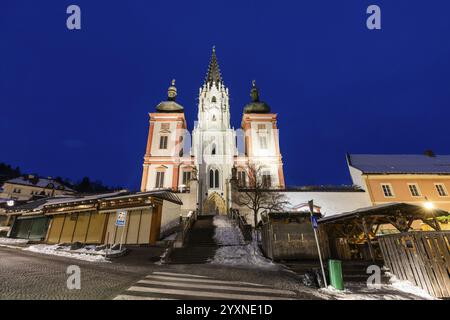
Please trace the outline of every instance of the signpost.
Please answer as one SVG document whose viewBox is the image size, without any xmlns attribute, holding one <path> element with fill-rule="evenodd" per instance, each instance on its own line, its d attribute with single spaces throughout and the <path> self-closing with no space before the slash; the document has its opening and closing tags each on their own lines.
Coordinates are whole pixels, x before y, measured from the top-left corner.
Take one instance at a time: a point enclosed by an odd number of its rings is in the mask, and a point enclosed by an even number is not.
<svg viewBox="0 0 450 320">
<path fill-rule="evenodd" d="M 314 214 L 314 207 L 313 200 L 310 200 L 308 203 L 310 211 L 311 217 L 311 221 L 314 232 L 315 239 L 317 247 L 319 257 L 324 283 L 326 288 L 328 287 L 325 272 L 323 263 L 322 258 L 319 241 L 318 239 L 317 232 L 318 227 L 317 218 Z"/>
<path fill-rule="evenodd" d="M 115 225 L 118 227 L 122 227 L 124 228 L 122 231 L 119 248 L 119 251 L 123 250 L 122 249 L 123 238 L 125 231 L 126 222 L 127 212 L 125 211 L 118 211 Z"/>
</svg>

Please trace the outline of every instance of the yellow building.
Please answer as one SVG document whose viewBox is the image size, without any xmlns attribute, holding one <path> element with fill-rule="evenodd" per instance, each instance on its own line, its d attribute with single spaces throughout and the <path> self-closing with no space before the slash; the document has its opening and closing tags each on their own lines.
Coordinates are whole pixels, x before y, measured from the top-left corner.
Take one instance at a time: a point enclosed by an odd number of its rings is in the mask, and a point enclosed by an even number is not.
<svg viewBox="0 0 450 320">
<path fill-rule="evenodd" d="M 373 205 L 394 202 L 401 202 L 425 206 L 431 209 L 438 208 L 446 211 L 450 211 L 450 156 L 446 155 L 434 155 L 431 151 L 423 155 L 385 155 L 347 154 L 347 160 L 353 184 L 357 185 L 366 190 Z M 444 223 L 440 226 L 444 229 L 450 229 L 448 223 Z M 415 224 L 415 228 L 420 227 Z"/>
<path fill-rule="evenodd" d="M 8 199 L 24 201 L 28 200 L 61 195 L 72 195 L 76 192 L 62 183 L 50 177 L 44 178 L 33 175 L 26 175 L 6 181 L 0 191 L 0 199 Z"/>
</svg>

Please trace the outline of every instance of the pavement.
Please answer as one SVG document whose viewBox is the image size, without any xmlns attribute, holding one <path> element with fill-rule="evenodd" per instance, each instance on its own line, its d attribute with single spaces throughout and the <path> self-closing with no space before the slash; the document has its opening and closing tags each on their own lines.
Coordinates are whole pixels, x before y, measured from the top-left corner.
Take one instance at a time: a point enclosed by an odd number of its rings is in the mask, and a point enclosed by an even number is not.
<svg viewBox="0 0 450 320">
<path fill-rule="evenodd" d="M 161 248 L 136 248 L 127 256 L 115 259 L 111 263 L 99 262 L 89 262 L 62 257 L 46 255 L 10 248 L 0 247 L 0 299 L 50 300 L 57 299 L 107 300 L 116 298 L 122 295 L 146 296 L 164 298 L 199 299 L 235 299 L 255 296 L 274 297 L 288 297 L 292 299 L 318 299 L 313 290 L 302 285 L 299 276 L 292 272 L 207 264 L 171 265 L 160 265 L 154 261 Z M 81 289 L 68 290 L 67 285 L 69 275 L 65 273 L 70 265 L 79 265 L 81 272 Z M 129 288 L 138 286 L 158 289 L 148 289 L 143 293 L 130 292 Z M 252 293 L 249 288 L 255 287 L 267 288 L 266 292 Z M 209 280 L 205 282 L 191 282 L 191 278 Z M 154 278 L 162 276 L 169 277 L 169 279 Z M 147 283 L 138 282 L 144 280 L 154 281 Z M 171 293 L 170 289 L 179 290 Z M 203 292 L 199 294 L 192 291 Z M 234 286 L 238 289 L 229 288 Z"/>
<path fill-rule="evenodd" d="M 159 247 L 134 247 L 127 256 L 113 259 L 109 262 L 88 262 L 71 258 L 48 255 L 26 251 L 16 248 L 0 247 L 0 300 L 112 300 L 153 300 L 174 299 L 191 300 L 196 299 L 257 300 L 298 299 L 305 300 L 328 299 L 395 299 L 422 299 L 414 293 L 407 293 L 384 286 L 381 290 L 371 291 L 361 283 L 347 283 L 345 292 L 332 292 L 310 288 L 302 285 L 301 272 L 296 272 L 281 265 L 276 269 L 259 268 L 255 266 L 240 266 L 213 264 L 185 264 L 161 265 L 158 258 L 166 249 Z M 67 289 L 67 267 L 77 265 L 81 271 L 81 289 Z"/>
</svg>

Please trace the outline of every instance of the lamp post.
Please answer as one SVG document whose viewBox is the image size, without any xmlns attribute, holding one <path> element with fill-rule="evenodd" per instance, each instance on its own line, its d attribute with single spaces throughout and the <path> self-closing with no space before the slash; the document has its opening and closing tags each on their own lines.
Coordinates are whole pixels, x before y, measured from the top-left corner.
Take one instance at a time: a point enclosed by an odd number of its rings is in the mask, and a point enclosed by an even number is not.
<svg viewBox="0 0 450 320">
<path fill-rule="evenodd" d="M 434 213 L 434 206 L 433 202 L 429 201 L 427 197 L 425 195 L 424 199 L 425 197 L 424 207 L 430 212 L 435 225 L 435 230 L 437 231 L 441 231 L 441 229 L 438 221 Z"/>
</svg>

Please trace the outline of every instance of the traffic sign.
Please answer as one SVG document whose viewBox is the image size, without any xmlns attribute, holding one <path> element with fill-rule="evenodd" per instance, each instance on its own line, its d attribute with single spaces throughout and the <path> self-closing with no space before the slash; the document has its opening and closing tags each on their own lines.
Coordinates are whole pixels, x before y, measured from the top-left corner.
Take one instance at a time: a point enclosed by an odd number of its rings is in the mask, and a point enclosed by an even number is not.
<svg viewBox="0 0 450 320">
<path fill-rule="evenodd" d="M 126 220 L 127 212 L 125 211 L 119 211 L 117 212 L 116 225 L 118 227 L 124 227 L 126 224 Z"/>
</svg>

